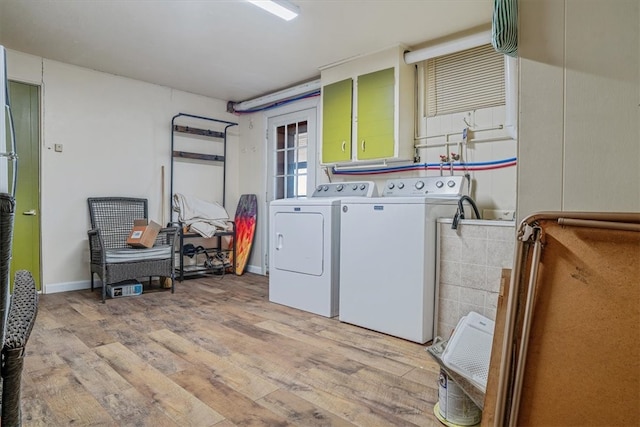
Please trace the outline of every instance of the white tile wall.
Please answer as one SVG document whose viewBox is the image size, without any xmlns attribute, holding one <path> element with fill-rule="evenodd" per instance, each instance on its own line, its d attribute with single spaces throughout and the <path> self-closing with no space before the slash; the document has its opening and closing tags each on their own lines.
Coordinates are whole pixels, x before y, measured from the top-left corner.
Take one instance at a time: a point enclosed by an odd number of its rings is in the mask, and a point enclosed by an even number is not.
<svg viewBox="0 0 640 427">
<path fill-rule="evenodd" d="M 495 161 L 517 157 L 517 143 L 513 140 L 500 140 L 509 134 L 504 128 L 506 121 L 506 106 L 500 106 L 459 113 L 423 118 L 424 129 L 420 143 L 428 146 L 417 150 L 421 162 L 438 164 L 441 156 L 455 152 L 462 155 L 462 160 L 470 163 Z M 473 183 L 471 195 L 481 210 L 486 209 L 492 209 L 515 210 L 516 202 L 516 166 L 502 168 L 490 170 L 470 171 L 470 175 Z M 470 141 L 466 146 L 457 144 L 462 140 L 462 130 L 471 124 Z M 436 175 L 439 171 L 431 170 L 423 173 L 429 175 Z M 442 144 L 450 143 L 448 148 Z"/>
<path fill-rule="evenodd" d="M 457 230 L 451 229 L 451 219 L 440 219 L 438 223 L 438 281 L 439 285 L 437 335 L 443 338 L 448 338 L 461 317 L 473 311 L 495 320 L 502 268 L 512 268 L 515 245 L 515 221 L 486 221 L 464 220 L 459 223 Z"/>
</svg>

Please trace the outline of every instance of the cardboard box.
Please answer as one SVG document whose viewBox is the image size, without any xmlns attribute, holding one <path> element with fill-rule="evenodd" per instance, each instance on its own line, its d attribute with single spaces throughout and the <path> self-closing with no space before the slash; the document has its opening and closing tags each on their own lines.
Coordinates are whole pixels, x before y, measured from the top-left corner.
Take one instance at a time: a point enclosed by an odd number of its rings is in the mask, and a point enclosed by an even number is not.
<svg viewBox="0 0 640 427">
<path fill-rule="evenodd" d="M 127 244 L 134 247 L 138 247 L 149 248 L 153 246 L 161 228 L 160 225 L 152 221 L 148 221 L 145 219 L 140 219 L 138 220 L 134 220 L 134 225 L 130 234 L 127 240 Z"/>
<path fill-rule="evenodd" d="M 134 296 L 142 294 L 143 288 L 142 284 L 138 283 L 123 284 L 107 285 L 107 293 L 111 298 L 115 298 L 127 296 Z"/>
</svg>

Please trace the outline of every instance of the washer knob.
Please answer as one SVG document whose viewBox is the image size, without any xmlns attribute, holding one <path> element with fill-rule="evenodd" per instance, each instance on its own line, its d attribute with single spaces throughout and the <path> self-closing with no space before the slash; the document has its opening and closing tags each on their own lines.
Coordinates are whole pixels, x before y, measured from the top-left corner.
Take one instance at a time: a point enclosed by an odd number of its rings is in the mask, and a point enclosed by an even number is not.
<svg viewBox="0 0 640 427">
<path fill-rule="evenodd" d="M 322 185 L 318 185 L 316 189 L 316 191 L 320 192 L 321 190 L 322 192 L 323 187 Z"/>
<path fill-rule="evenodd" d="M 438 188 L 442 188 L 444 185 L 445 184 L 441 181 L 437 181 L 436 183 L 436 187 Z"/>
<path fill-rule="evenodd" d="M 323 188 L 324 191 L 328 191 L 329 187 L 328 185 L 324 185 Z"/>
<path fill-rule="evenodd" d="M 403 189 L 404 187 L 404 183 L 400 182 L 399 184 L 398 182 L 398 187 L 399 189 Z"/>
<path fill-rule="evenodd" d="M 394 183 L 390 182 L 388 185 L 388 189 L 393 189 L 395 187 Z"/>
<path fill-rule="evenodd" d="M 344 186 L 342 184 L 338 184 L 340 185 L 337 185 L 336 190 L 339 192 L 343 190 Z"/>
<path fill-rule="evenodd" d="M 359 185 L 355 184 L 352 186 L 352 190 L 354 191 L 357 190 L 358 186 Z"/>
<path fill-rule="evenodd" d="M 450 179 L 447 183 L 447 185 L 451 188 L 455 187 L 456 184 L 455 181 L 451 180 Z"/>
<path fill-rule="evenodd" d="M 421 190 L 424 186 L 425 185 L 423 181 L 417 181 L 415 184 L 415 188 L 419 190 Z"/>
<path fill-rule="evenodd" d="M 366 184 L 361 184 L 360 186 L 360 190 L 363 190 L 363 192 L 366 188 L 367 187 Z"/>
</svg>

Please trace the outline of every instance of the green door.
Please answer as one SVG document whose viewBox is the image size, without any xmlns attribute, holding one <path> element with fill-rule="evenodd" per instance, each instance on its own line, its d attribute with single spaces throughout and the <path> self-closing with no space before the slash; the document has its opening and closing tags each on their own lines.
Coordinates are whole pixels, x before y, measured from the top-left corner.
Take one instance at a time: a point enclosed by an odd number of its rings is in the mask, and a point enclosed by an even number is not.
<svg viewBox="0 0 640 427">
<path fill-rule="evenodd" d="M 393 157 L 395 153 L 394 120 L 394 87 L 395 83 L 394 68 L 390 68 L 358 77 L 357 120 L 357 156 L 358 160 L 385 158 Z"/>
<path fill-rule="evenodd" d="M 352 79 L 348 79 L 342 81 L 327 85 L 323 87 L 322 102 L 322 163 L 331 163 L 351 160 L 352 105 Z"/>
<path fill-rule="evenodd" d="M 28 270 L 33 275 L 37 288 L 41 290 L 40 269 L 40 251 L 39 156 L 39 87 L 16 82 L 9 82 L 9 94 L 14 122 L 18 163 L 16 191 L 16 201 L 11 268 L 11 283 L 16 270 Z"/>
</svg>

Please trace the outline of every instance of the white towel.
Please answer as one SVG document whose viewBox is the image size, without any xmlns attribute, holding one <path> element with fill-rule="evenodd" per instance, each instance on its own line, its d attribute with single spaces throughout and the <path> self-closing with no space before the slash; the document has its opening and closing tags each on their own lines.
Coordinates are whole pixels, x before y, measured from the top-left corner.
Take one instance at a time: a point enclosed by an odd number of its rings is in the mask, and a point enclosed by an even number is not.
<svg viewBox="0 0 640 427">
<path fill-rule="evenodd" d="M 174 201 L 174 211 L 178 212 L 178 217 L 180 221 L 190 227 L 191 230 L 207 238 L 213 237 L 217 231 L 227 231 L 231 229 L 231 225 L 229 222 L 229 216 L 225 208 L 216 202 L 210 202 L 191 196 L 186 196 L 177 192 L 173 197 Z"/>
</svg>

